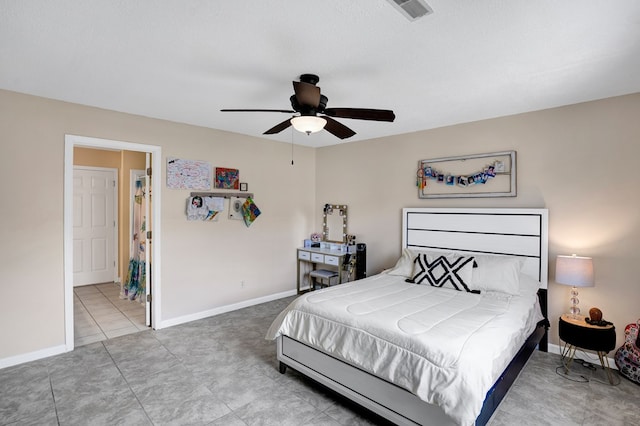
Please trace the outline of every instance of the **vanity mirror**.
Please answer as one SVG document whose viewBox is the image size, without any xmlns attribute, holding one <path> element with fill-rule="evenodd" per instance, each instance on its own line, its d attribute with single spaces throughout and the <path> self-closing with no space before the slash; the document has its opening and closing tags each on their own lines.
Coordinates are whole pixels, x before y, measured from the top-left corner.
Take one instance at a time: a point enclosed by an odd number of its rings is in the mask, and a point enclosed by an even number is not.
<svg viewBox="0 0 640 426">
<path fill-rule="evenodd" d="M 343 205 L 325 204 L 323 211 L 323 241 L 347 244 L 347 206 Z"/>
</svg>

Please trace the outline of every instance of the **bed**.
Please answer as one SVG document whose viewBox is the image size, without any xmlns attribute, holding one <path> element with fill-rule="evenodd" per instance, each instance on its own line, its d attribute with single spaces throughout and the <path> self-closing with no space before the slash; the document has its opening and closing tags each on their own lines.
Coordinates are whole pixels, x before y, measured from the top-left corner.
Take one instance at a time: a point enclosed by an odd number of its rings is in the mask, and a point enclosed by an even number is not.
<svg viewBox="0 0 640 426">
<path fill-rule="evenodd" d="M 277 340 L 277 354 L 282 374 L 290 367 L 393 422 L 402 425 L 483 425 L 487 422 L 535 348 L 546 350 L 546 295 L 548 262 L 547 209 L 442 209 L 408 208 L 402 211 L 402 254 L 394 267 L 371 277 L 303 295 L 292 302 L 273 322 L 266 337 Z"/>
</svg>

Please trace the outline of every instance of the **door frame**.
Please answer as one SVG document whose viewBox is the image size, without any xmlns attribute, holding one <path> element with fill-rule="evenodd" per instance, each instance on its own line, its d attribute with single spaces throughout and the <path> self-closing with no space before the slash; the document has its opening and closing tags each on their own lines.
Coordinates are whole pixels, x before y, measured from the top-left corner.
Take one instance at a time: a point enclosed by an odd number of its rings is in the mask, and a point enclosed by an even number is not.
<svg viewBox="0 0 640 426">
<path fill-rule="evenodd" d="M 112 254 L 114 261 L 112 278 L 115 282 L 118 276 L 119 266 L 120 263 L 118 253 L 119 240 L 118 229 L 119 229 L 118 212 L 119 205 L 118 200 L 118 186 L 119 180 L 118 169 L 114 168 L 99 167 L 79 165 L 73 165 L 74 174 L 76 170 L 85 170 L 94 171 L 111 172 L 115 183 L 113 189 L 113 219 L 114 223 L 113 234 L 113 241 Z"/>
<path fill-rule="evenodd" d="M 152 172 L 151 180 L 154 191 L 151 199 L 152 231 L 153 237 L 151 241 L 153 260 L 151 267 L 153 280 L 152 313 L 152 322 L 154 329 L 159 329 L 158 325 L 162 324 L 161 309 L 161 180 L 161 167 L 162 155 L 160 146 L 151 145 L 65 134 L 64 174 L 63 236 L 64 242 L 64 301 L 65 333 L 65 351 L 72 351 L 74 347 L 73 279 L 73 156 L 74 147 L 80 147 L 143 152 L 152 154 Z"/>
</svg>

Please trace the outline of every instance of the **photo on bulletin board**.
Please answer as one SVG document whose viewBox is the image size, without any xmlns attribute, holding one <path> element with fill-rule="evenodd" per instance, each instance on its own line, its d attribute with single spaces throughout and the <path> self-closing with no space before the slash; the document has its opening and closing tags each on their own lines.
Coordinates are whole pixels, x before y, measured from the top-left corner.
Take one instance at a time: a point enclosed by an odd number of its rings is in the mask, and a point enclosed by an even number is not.
<svg viewBox="0 0 640 426">
<path fill-rule="evenodd" d="M 239 190 L 239 170 L 230 168 L 216 167 L 215 170 L 215 188 L 222 189 L 232 189 Z"/>
</svg>

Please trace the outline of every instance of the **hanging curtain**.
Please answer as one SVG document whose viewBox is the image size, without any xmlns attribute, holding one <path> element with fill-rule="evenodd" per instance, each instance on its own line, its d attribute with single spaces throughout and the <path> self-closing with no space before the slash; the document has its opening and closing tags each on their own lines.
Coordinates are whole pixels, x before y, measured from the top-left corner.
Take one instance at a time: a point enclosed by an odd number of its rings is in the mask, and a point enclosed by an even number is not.
<svg viewBox="0 0 640 426">
<path fill-rule="evenodd" d="M 146 219 L 145 215 L 146 201 L 146 195 L 144 191 L 144 178 L 136 180 L 136 192 L 134 197 L 133 214 L 133 238 L 131 244 L 129 266 L 126 280 L 123 282 L 120 297 L 124 299 L 134 300 L 138 299 L 141 303 L 145 303 L 145 296 L 146 276 L 145 271 L 146 255 L 146 240 L 145 236 L 146 228 Z"/>
</svg>

